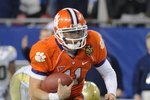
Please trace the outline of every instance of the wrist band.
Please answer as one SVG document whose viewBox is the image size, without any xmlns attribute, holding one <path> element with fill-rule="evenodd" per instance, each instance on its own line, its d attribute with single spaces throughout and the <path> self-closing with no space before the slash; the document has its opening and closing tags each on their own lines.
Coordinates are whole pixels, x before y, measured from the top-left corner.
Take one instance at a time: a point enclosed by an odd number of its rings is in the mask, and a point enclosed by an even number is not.
<svg viewBox="0 0 150 100">
<path fill-rule="evenodd" d="M 59 97 L 57 93 L 49 93 L 48 96 L 49 96 L 49 100 L 59 100 Z"/>
</svg>

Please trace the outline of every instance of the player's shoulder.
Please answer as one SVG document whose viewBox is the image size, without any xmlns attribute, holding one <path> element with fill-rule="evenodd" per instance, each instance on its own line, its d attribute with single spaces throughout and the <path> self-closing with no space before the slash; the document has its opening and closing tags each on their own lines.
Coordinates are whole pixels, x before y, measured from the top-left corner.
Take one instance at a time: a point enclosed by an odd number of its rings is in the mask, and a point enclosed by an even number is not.
<svg viewBox="0 0 150 100">
<path fill-rule="evenodd" d="M 34 44 L 31 49 L 31 53 L 34 52 L 32 53 L 38 52 L 51 53 L 53 53 L 54 50 L 56 45 L 55 38 L 54 36 L 51 36 L 43 40 L 41 40 Z"/>
<path fill-rule="evenodd" d="M 92 30 L 88 30 L 88 35 L 87 39 L 90 43 L 90 41 L 93 42 L 97 42 L 95 41 L 99 42 L 102 38 L 101 34 L 99 32 Z"/>
<path fill-rule="evenodd" d="M 35 43 L 32 47 L 41 47 L 47 48 L 47 46 L 51 46 L 53 44 L 54 40 L 54 36 L 51 36 L 47 38 L 39 41 Z M 41 49 L 42 49 L 43 48 L 41 48 Z"/>
</svg>

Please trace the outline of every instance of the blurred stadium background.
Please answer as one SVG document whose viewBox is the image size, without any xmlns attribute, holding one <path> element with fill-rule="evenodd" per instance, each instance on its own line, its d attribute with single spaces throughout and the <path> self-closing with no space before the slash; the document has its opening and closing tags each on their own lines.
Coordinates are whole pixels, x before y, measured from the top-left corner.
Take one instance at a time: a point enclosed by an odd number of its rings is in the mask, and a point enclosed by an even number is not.
<svg viewBox="0 0 150 100">
<path fill-rule="evenodd" d="M 140 56 L 141 57 L 146 52 L 145 43 L 145 37 L 146 35 L 150 30 L 149 28 L 141 27 L 131 27 L 133 28 L 125 27 L 105 27 L 93 26 L 89 26 L 89 29 L 93 29 L 101 33 L 106 43 L 107 48 L 109 52 L 116 56 L 121 66 L 121 67 L 123 74 L 123 83 L 125 91 L 124 97 L 132 97 L 132 80 L 134 80 L 133 71 L 134 73 L 135 65 L 136 63 Z M 18 67 L 20 67 L 24 65 L 27 65 L 28 63 L 23 56 L 21 50 L 21 39 L 22 39 L 24 35 L 28 35 L 29 42 L 29 46 L 33 46 L 31 45 L 38 41 L 38 36 L 41 28 L 38 26 L 37 25 L 33 26 L 19 26 L 13 25 L 9 26 L 5 25 L 0 25 L 0 45 L 10 45 L 14 46 L 17 50 L 17 52 L 18 54 L 16 63 Z"/>
<path fill-rule="evenodd" d="M 117 57 L 123 73 L 123 79 L 124 91 L 123 98 L 125 99 L 119 99 L 122 100 L 132 99 L 133 97 L 132 82 L 134 79 L 133 73 L 136 66 L 135 65 L 137 61 L 142 55 L 146 53 L 145 38 L 146 34 L 150 31 L 150 19 L 148 13 L 149 15 L 150 10 L 142 10 L 143 5 L 150 2 L 144 2 L 145 0 L 114 0 L 115 3 L 116 1 L 116 5 L 117 7 L 117 2 L 122 1 L 127 2 L 123 4 L 130 7 L 128 7 L 129 10 L 126 9 L 125 11 L 121 8 L 115 8 L 118 9 L 122 9 L 122 11 L 119 17 L 110 16 L 109 12 L 110 8 L 106 6 L 106 4 L 105 0 L 90 0 L 89 7 L 97 1 L 98 1 L 99 6 L 96 8 L 98 9 L 96 17 L 86 17 L 89 28 L 97 31 L 101 33 L 106 43 L 107 48 L 109 52 L 110 52 Z M 18 55 L 16 60 L 17 68 L 19 68 L 25 65 L 29 64 L 25 59 L 22 54 L 21 47 L 21 41 L 23 37 L 23 36 L 27 35 L 29 40 L 29 46 L 32 46 L 38 39 L 40 29 L 48 23 L 52 22 L 53 18 L 54 17 L 40 17 L 36 18 L 30 17 L 23 18 L 19 17 L 3 17 L 3 15 L 1 12 L 0 17 L 0 45 L 10 45 L 14 46 L 17 50 Z M 136 7 L 141 7 L 141 9 L 137 11 Z M 0 8 L 3 8 L 3 4 L 4 3 L 0 4 Z M 108 2 L 111 0 L 107 0 Z M 16 1 L 13 2 L 17 2 L 17 0 Z M 8 1 L 10 0 L 5 0 Z"/>
</svg>

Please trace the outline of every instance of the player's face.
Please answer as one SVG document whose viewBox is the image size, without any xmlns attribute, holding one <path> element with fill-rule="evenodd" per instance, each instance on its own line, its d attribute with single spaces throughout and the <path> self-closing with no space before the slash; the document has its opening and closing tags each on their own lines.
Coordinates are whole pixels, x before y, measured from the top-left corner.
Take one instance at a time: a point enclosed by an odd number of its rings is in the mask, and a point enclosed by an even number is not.
<svg viewBox="0 0 150 100">
<path fill-rule="evenodd" d="M 74 43 L 76 43 L 80 40 L 75 40 L 81 38 L 84 36 L 83 30 L 77 30 L 79 31 L 75 31 L 67 32 L 63 33 L 65 38 L 66 43 L 69 44 L 67 43 L 72 43 L 72 40 L 70 39 L 74 39 Z"/>
<path fill-rule="evenodd" d="M 67 8 L 60 10 L 56 15 L 54 19 L 54 30 L 55 36 L 59 42 L 59 43 L 63 45 L 63 47 L 64 47 L 71 50 L 75 50 L 83 48 L 86 44 L 87 31 L 87 27 L 86 22 L 83 16 L 80 12 L 75 9 L 70 8 Z"/>
</svg>

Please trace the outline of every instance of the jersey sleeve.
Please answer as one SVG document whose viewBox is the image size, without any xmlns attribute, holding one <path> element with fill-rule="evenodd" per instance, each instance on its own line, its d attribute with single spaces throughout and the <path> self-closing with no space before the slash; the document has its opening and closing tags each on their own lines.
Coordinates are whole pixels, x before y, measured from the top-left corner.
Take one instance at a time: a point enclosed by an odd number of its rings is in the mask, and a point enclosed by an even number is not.
<svg viewBox="0 0 150 100">
<path fill-rule="evenodd" d="M 97 68 L 99 65 L 100 67 L 101 63 L 102 65 L 105 60 L 107 56 L 107 51 L 106 46 L 102 37 L 101 34 L 95 31 L 92 31 L 92 35 L 91 36 L 93 40 L 92 43 L 93 41 L 92 45 L 93 43 L 93 47 L 94 51 L 93 49 L 94 64 Z"/>
<path fill-rule="evenodd" d="M 48 55 L 48 48 L 45 43 L 39 42 L 37 43 L 36 44 L 32 46 L 30 53 L 30 57 L 32 69 L 32 72 L 36 74 L 42 75 L 46 75 L 48 72 L 48 71 L 52 70 L 51 69 L 50 65 L 51 67 L 51 61 L 49 56 Z"/>
<path fill-rule="evenodd" d="M 99 33 L 99 39 L 98 44 L 97 48 L 98 46 L 97 50 L 98 48 L 99 52 L 97 52 L 97 56 L 98 54 L 96 61 L 97 61 L 96 64 L 102 64 L 105 60 L 107 56 L 107 51 L 106 46 L 103 39 L 101 35 Z"/>
</svg>

